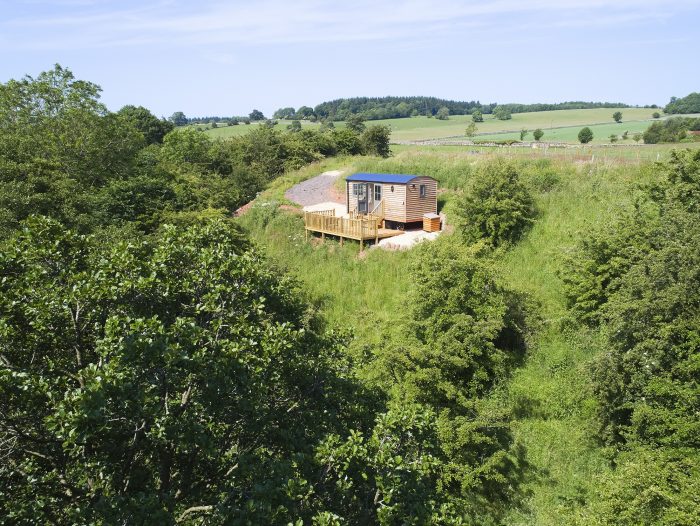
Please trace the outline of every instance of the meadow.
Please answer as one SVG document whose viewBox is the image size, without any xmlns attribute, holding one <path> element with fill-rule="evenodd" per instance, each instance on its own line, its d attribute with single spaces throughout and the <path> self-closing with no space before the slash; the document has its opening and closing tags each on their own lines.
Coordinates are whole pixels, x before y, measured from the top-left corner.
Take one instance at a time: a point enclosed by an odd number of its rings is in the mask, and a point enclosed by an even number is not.
<svg viewBox="0 0 700 526">
<path fill-rule="evenodd" d="M 609 135 L 614 134 L 621 136 L 625 131 L 629 131 L 629 138 L 625 143 L 633 143 L 632 136 L 645 130 L 653 120 L 652 113 L 657 110 L 646 108 L 622 108 L 623 120 L 620 124 L 613 122 L 612 113 L 617 110 L 610 108 L 562 110 L 513 114 L 510 120 L 499 120 L 490 115 L 484 115 L 484 122 L 477 124 L 476 140 L 489 140 L 520 139 L 520 129 L 531 131 L 540 127 L 544 132 L 543 141 L 578 143 L 577 135 L 582 126 L 590 126 L 594 133 L 594 144 L 609 143 Z M 464 131 L 472 121 L 471 115 L 455 115 L 446 120 L 441 120 L 422 116 L 409 118 L 368 121 L 367 125 L 387 125 L 392 129 L 391 140 L 395 142 L 433 140 L 454 138 L 465 139 Z M 216 129 L 204 124 L 191 125 L 196 128 L 204 129 L 209 136 L 219 138 L 233 137 L 242 135 L 261 123 L 242 124 L 230 126 L 220 122 Z M 284 132 L 292 121 L 280 119 L 274 128 Z M 302 127 L 317 129 L 321 124 L 302 120 Z M 531 132 L 524 140 L 533 141 Z M 334 126 L 343 127 L 344 122 L 336 122 Z"/>
<path fill-rule="evenodd" d="M 525 478 L 525 501 L 511 511 L 506 524 L 553 525 L 577 522 L 583 502 L 595 495 L 597 480 L 610 470 L 604 451 L 595 441 L 595 400 L 591 391 L 590 362 L 602 349 L 596 333 L 569 323 L 560 276 L 565 256 L 584 233 L 613 219 L 620 210 L 631 205 L 635 184 L 653 180 L 655 174 L 644 163 L 631 168 L 626 164 L 597 161 L 578 163 L 556 158 L 522 159 L 516 159 L 522 178 L 535 195 L 539 216 L 534 226 L 522 241 L 496 258 L 499 279 L 510 288 L 525 293 L 540 307 L 525 363 L 507 381 L 492 392 L 489 404 L 509 410 L 513 416 L 516 443 L 526 449 L 530 466 Z M 402 149 L 386 160 L 366 157 L 328 160 L 280 180 L 258 198 L 250 213 L 239 221 L 279 266 L 295 275 L 330 325 L 351 330 L 354 335 L 349 352 L 359 355 L 387 342 L 406 315 L 406 299 L 414 283 L 406 269 L 414 256 L 412 252 L 387 252 L 373 249 L 358 255 L 358 247 L 351 242 L 342 247 L 335 241 L 304 240 L 303 223 L 299 215 L 277 208 L 283 201 L 283 191 L 293 183 L 329 169 L 427 174 L 437 178 L 443 191 L 439 201 L 450 222 L 452 205 L 473 172 L 487 157 L 444 147 Z"/>
<path fill-rule="evenodd" d="M 499 120 L 490 115 L 484 115 L 484 122 L 477 124 L 478 133 L 519 132 L 521 128 L 532 129 L 540 128 L 546 131 L 558 127 L 577 126 L 608 123 L 615 124 L 612 115 L 617 109 L 607 108 L 599 109 L 561 110 L 512 114 L 512 119 L 506 120 Z M 468 115 L 455 115 L 446 120 L 440 120 L 433 118 L 419 117 L 373 121 L 373 123 L 390 125 L 392 129 L 392 140 L 399 141 L 429 140 L 450 137 L 463 137 L 465 128 L 472 122 L 472 117 Z M 656 110 L 645 108 L 622 108 L 623 120 L 628 122 L 637 121 L 653 121 L 652 114 Z"/>
</svg>

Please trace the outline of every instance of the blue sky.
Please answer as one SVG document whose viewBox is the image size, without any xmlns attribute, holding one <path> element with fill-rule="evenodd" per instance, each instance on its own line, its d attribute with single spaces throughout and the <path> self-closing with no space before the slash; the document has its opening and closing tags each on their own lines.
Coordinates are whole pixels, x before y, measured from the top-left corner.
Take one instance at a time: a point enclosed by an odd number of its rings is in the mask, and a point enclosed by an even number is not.
<svg viewBox="0 0 700 526">
<path fill-rule="evenodd" d="M 422 95 L 486 102 L 554 102 L 568 100 L 622 101 L 632 104 L 665 104 L 669 98 L 700 90 L 698 39 L 700 35 L 700 0 L 466 0 L 422 1 L 357 0 L 349 2 L 323 0 L 171 1 L 20 0 L 0 2 L 0 82 L 49 69 L 56 62 L 72 70 L 77 77 L 103 86 L 103 100 L 112 111 L 126 104 L 142 105 L 165 117 L 179 110 L 190 116 L 246 114 L 256 107 L 268 115 L 281 106 L 314 105 L 325 100 L 351 96 Z"/>
</svg>

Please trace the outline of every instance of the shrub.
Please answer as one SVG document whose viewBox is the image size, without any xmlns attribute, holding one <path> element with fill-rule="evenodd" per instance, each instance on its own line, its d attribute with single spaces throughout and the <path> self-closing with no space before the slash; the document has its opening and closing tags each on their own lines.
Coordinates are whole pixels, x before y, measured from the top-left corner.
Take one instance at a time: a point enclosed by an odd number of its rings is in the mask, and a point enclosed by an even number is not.
<svg viewBox="0 0 700 526">
<path fill-rule="evenodd" d="M 588 127 L 584 127 L 579 131 L 578 135 L 578 139 L 582 144 L 586 144 L 590 142 L 593 138 L 593 134 L 592 130 Z"/>
<path fill-rule="evenodd" d="M 519 179 L 518 171 L 514 164 L 500 159 L 485 165 L 479 169 L 469 183 L 464 196 L 460 201 L 458 211 L 461 217 L 462 232 L 468 243 L 483 239 L 494 246 L 517 241 L 534 220 L 535 210 L 533 200 L 528 190 Z"/>
<path fill-rule="evenodd" d="M 544 133 L 541 129 L 537 129 L 533 131 L 533 136 L 536 142 L 537 141 L 541 141 L 539 140 L 543 137 Z"/>
<path fill-rule="evenodd" d="M 643 134 L 645 144 L 668 143 L 672 143 L 681 141 L 686 137 L 687 131 L 693 120 L 681 117 L 674 117 L 663 121 L 653 122 Z"/>
</svg>

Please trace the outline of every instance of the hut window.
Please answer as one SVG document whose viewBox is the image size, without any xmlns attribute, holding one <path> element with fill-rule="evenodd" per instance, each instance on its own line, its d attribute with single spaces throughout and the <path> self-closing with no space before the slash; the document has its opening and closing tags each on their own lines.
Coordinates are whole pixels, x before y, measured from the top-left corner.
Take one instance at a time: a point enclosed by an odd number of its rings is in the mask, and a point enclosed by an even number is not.
<svg viewBox="0 0 700 526">
<path fill-rule="evenodd" d="M 392 185 L 390 189 L 391 189 L 391 192 L 394 192 L 394 186 Z"/>
<path fill-rule="evenodd" d="M 427 185 L 423 184 L 422 183 L 419 187 L 419 195 L 421 198 L 425 198 L 427 195 Z"/>
<path fill-rule="evenodd" d="M 382 186 L 380 185 L 374 185 L 374 200 L 379 202 L 382 198 Z"/>
<path fill-rule="evenodd" d="M 358 190 L 359 185 L 355 183 L 353 183 L 352 186 L 352 192 L 354 196 L 357 196 L 359 192 L 359 188 Z"/>
</svg>

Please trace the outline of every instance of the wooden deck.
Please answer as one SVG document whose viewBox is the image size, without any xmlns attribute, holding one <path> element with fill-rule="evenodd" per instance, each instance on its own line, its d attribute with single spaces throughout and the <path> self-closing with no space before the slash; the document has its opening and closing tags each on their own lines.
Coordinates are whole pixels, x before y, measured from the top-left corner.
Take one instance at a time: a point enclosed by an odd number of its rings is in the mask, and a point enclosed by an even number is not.
<svg viewBox="0 0 700 526">
<path fill-rule="evenodd" d="M 401 231 L 382 228 L 383 218 L 380 214 L 367 214 L 361 215 L 353 212 L 349 217 L 337 217 L 334 210 L 326 210 L 322 211 L 304 212 L 304 219 L 306 235 L 310 232 L 320 233 L 323 239 L 326 235 L 332 235 L 340 238 L 341 246 L 345 238 L 360 241 L 360 249 L 365 241 L 372 240 L 376 243 L 381 239 L 401 235 Z"/>
</svg>

